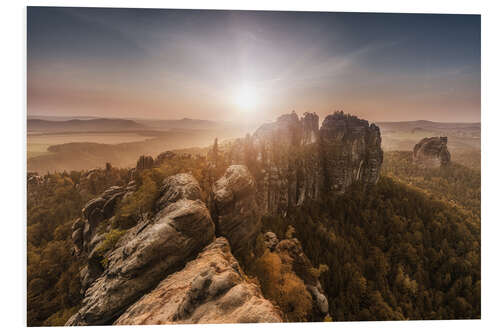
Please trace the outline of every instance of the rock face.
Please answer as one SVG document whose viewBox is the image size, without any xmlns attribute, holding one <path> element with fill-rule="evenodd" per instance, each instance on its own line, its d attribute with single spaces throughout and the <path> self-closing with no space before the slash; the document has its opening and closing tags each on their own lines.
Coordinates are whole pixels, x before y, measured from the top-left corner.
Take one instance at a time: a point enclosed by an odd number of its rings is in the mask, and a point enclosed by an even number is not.
<svg viewBox="0 0 500 333">
<path fill-rule="evenodd" d="M 425 138 L 415 145 L 413 152 L 413 161 L 417 164 L 428 167 L 434 167 L 443 166 L 449 164 L 451 159 L 451 155 L 447 148 L 447 137 L 433 137 L 429 138 Z"/>
<path fill-rule="evenodd" d="M 185 268 L 167 277 L 153 290 L 143 297 L 130 307 L 116 320 L 114 324 L 121 325 L 185 323 L 239 323 L 262 322 L 282 322 L 280 313 L 268 300 L 264 299 L 258 287 L 246 279 L 236 259 L 232 256 L 228 242 L 225 238 L 219 237 L 202 251 L 195 260 L 190 261 Z"/>
<path fill-rule="evenodd" d="M 133 184 L 126 186 L 112 186 L 105 191 L 98 197 L 88 202 L 82 210 L 82 216 L 73 223 L 73 232 L 72 236 L 75 246 L 75 250 L 78 255 L 82 252 L 91 253 L 93 249 L 92 244 L 95 243 L 95 238 L 98 227 L 101 222 L 113 216 L 116 205 L 127 193 L 131 193 L 137 188 Z"/>
<path fill-rule="evenodd" d="M 309 293 L 311 294 L 313 302 L 314 321 L 321 321 L 328 312 L 329 308 L 328 302 L 318 277 L 313 275 L 311 272 L 314 267 L 303 251 L 300 241 L 296 238 L 290 239 L 286 239 L 279 241 L 276 235 L 271 232 L 267 232 L 264 236 L 264 242 L 271 252 L 274 252 L 280 256 L 282 263 L 290 265 L 297 276 L 302 279 Z"/>
<path fill-rule="evenodd" d="M 374 124 L 369 124 L 367 120 L 362 120 L 354 116 L 346 115 L 341 111 L 332 115 L 327 116 L 323 122 L 320 132 L 320 153 L 323 160 L 324 185 L 327 192 L 336 194 L 343 193 L 352 184 L 359 181 L 365 184 L 375 184 L 378 180 L 381 166 L 383 159 L 383 153 L 381 147 L 381 138 L 379 128 Z"/>
<path fill-rule="evenodd" d="M 119 240 L 115 247 L 105 254 L 104 258 L 100 260 L 102 273 L 87 284 L 82 306 L 76 315 L 70 318 L 66 325 L 96 325 L 110 323 L 120 315 L 125 309 L 136 301 L 168 275 L 182 268 L 186 262 L 197 255 L 203 248 L 214 240 L 214 226 L 207 208 L 200 199 L 196 180 L 191 175 L 181 174 L 167 179 L 159 200 L 161 209 L 150 219 L 144 220 L 124 234 Z M 83 216 L 92 216 L 95 207 L 104 207 L 103 200 L 97 199 L 88 204 L 84 210 Z"/>
<path fill-rule="evenodd" d="M 263 125 L 251 136 L 236 141 L 229 153 L 231 163 L 247 165 L 256 178 L 258 205 L 263 213 L 272 214 L 285 214 L 288 208 L 302 205 L 305 201 L 318 199 L 323 195 L 343 193 L 352 183 L 359 182 L 366 185 L 375 184 L 378 180 L 383 158 L 380 131 L 376 125 L 341 112 L 337 112 L 325 118 L 321 128 L 319 128 L 319 117 L 315 114 L 307 113 L 301 118 L 294 112 L 280 117 L 273 123 Z"/>
<path fill-rule="evenodd" d="M 216 226 L 217 234 L 226 237 L 227 237 L 236 256 L 250 251 L 257 236 L 261 228 L 261 217 L 256 200 L 256 190 L 255 181 L 253 177 L 246 166 L 240 165 L 233 165 L 228 168 L 223 176 L 215 184 L 213 190 L 213 205 L 212 214 Z"/>
</svg>

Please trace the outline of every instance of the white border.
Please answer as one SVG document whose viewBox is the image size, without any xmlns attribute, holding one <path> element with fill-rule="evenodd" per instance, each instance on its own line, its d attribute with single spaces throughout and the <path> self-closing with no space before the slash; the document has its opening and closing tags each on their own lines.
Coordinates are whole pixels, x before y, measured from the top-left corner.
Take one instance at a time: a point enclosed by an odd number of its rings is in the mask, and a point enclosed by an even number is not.
<svg viewBox="0 0 500 333">
<path fill-rule="evenodd" d="M 498 2 L 492 1 L 443 1 L 429 0 L 407 1 L 388 0 L 366 1 L 341 0 L 333 1 L 299 1 L 295 0 L 281 1 L 224 1 L 216 0 L 136 1 L 128 0 L 78 1 L 40 1 L 12 0 L 3 2 L 0 17 L 2 38 L 1 65 L 1 129 L 2 141 L 1 204 L 1 278 L 0 324 L 7 333 L 11 329 L 25 329 L 26 311 L 26 250 L 25 235 L 26 203 L 25 179 L 26 137 L 25 133 L 26 117 L 25 87 L 26 83 L 26 6 L 142 7 L 147 8 L 259 9 L 264 10 L 339 11 L 430 13 L 462 13 L 482 15 L 482 260 L 482 320 L 466 321 L 361 322 L 352 323 L 257 325 L 195 325 L 132 327 L 98 327 L 82 329 L 86 331 L 100 332 L 105 330 L 136 331 L 140 330 L 188 332 L 197 331 L 210 332 L 231 331 L 246 332 L 280 330 L 302 331 L 307 330 L 359 332 L 368 330 L 372 332 L 431 331 L 469 332 L 478 330 L 493 331 L 500 326 L 496 319 L 500 313 L 498 309 L 500 273 L 497 257 L 499 252 L 500 222 L 497 218 L 499 179 L 496 170 L 500 165 L 499 134 L 500 118 L 498 114 L 500 107 L 497 96 L 499 95 L 500 60 L 499 43 L 500 19 Z M 43 330 L 52 330 L 56 328 L 44 328 Z"/>
</svg>

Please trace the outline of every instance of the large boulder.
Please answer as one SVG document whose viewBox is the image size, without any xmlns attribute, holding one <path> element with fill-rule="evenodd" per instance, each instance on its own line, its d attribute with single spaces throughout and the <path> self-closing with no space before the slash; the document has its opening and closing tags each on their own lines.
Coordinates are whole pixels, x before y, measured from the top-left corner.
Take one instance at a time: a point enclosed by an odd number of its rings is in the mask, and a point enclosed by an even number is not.
<svg viewBox="0 0 500 333">
<path fill-rule="evenodd" d="M 179 193 L 175 198 L 169 195 L 170 200 L 164 200 L 165 205 L 151 218 L 144 220 L 124 234 L 118 241 L 113 249 L 106 253 L 100 262 L 104 265 L 102 273 L 95 280 L 90 282 L 85 294 L 80 311 L 67 321 L 67 325 L 97 325 L 110 323 L 120 315 L 125 309 L 136 301 L 168 275 L 180 269 L 214 239 L 215 229 L 208 210 L 203 202 L 199 200 L 193 200 L 192 192 L 182 189 L 190 184 L 184 183 L 180 185 L 176 180 L 181 179 L 197 182 L 188 175 L 176 175 L 164 183 L 176 188 L 165 187 L 162 200 L 167 193 Z M 90 260 L 87 270 L 92 268 Z M 95 251 L 90 254 L 91 259 Z M 101 240 L 97 239 L 98 245 Z"/>
<path fill-rule="evenodd" d="M 261 217 L 256 200 L 256 192 L 255 181 L 253 177 L 246 166 L 240 165 L 233 165 L 228 167 L 224 175 L 215 184 L 213 190 L 213 208 L 212 214 L 214 217 L 217 233 L 222 236 L 227 237 L 236 256 L 250 251 L 261 228 Z"/>
<path fill-rule="evenodd" d="M 434 137 L 428 138 L 426 137 L 416 144 L 413 151 L 413 160 L 416 164 L 427 167 L 436 167 L 443 166 L 449 164 L 451 159 L 451 155 L 447 148 L 447 137 Z"/>
<path fill-rule="evenodd" d="M 127 309 L 113 324 L 118 325 L 141 325 L 183 323 L 239 323 L 262 322 L 282 322 L 280 312 L 268 300 L 264 299 L 259 288 L 245 277 L 238 263 L 231 253 L 229 243 L 224 237 L 219 237 L 202 251 L 195 260 L 190 261 L 183 269 L 167 277 L 158 286 Z"/>
<path fill-rule="evenodd" d="M 181 173 L 170 177 L 164 180 L 163 185 L 160 190 L 161 193 L 160 198 L 156 203 L 156 209 L 160 210 L 172 203 L 177 201 L 182 198 L 190 200 L 202 200 L 201 189 L 198 183 L 194 177 L 190 174 L 185 173 Z"/>
</svg>

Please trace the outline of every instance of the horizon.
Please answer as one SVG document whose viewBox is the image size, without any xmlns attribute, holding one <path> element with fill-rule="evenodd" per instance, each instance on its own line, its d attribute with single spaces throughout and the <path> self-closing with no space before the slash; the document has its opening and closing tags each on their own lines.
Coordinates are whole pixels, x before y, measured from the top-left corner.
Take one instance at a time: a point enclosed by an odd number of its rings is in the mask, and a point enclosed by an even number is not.
<svg viewBox="0 0 500 333">
<path fill-rule="evenodd" d="M 136 116 L 134 117 L 110 117 L 102 115 L 60 115 L 37 114 L 33 115 L 27 115 L 28 119 L 34 119 L 43 120 L 42 117 L 51 118 L 71 118 L 67 120 L 86 120 L 84 118 L 100 119 L 135 120 L 135 119 L 146 120 L 172 121 L 187 120 L 204 121 L 217 123 L 229 123 L 241 125 L 246 124 L 243 122 L 221 120 L 212 120 L 200 118 L 192 118 L 188 117 L 176 118 L 153 118 Z M 439 121 L 427 119 L 418 119 L 402 120 L 381 121 L 366 119 L 371 123 L 394 123 L 417 122 L 447 123 L 454 124 L 470 124 L 481 123 L 481 121 L 466 121 L 462 122 L 458 121 Z M 267 121 L 263 121 L 260 123 L 266 123 L 275 121 L 279 115 L 273 120 Z M 325 116 L 319 118 L 321 122 L 324 120 Z M 356 114 L 352 114 L 348 112 L 344 113 L 356 116 Z M 299 117 L 303 114 L 296 112 Z M 333 114 L 335 111 L 325 115 Z M 283 113 L 281 115 L 293 112 Z"/>
<path fill-rule="evenodd" d="M 28 117 L 48 113 L 65 117 L 78 113 L 82 117 L 162 119 L 167 120 L 186 118 L 233 122 L 270 122 L 286 110 L 301 110 L 317 113 L 322 119 L 336 109 L 376 122 L 414 121 L 415 117 L 440 122 L 481 122 L 480 48 L 481 15 L 257 11 L 57 7 L 27 7 L 27 75 Z"/>
</svg>

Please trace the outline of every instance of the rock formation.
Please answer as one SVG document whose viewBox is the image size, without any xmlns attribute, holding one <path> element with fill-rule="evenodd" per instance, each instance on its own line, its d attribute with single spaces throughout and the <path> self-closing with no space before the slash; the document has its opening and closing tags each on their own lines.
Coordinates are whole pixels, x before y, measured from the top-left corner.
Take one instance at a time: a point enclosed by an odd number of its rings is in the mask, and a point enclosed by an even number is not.
<svg viewBox="0 0 500 333">
<path fill-rule="evenodd" d="M 219 237 L 202 251 L 195 260 L 190 261 L 185 268 L 167 277 L 154 289 L 130 307 L 116 320 L 115 324 L 120 325 L 187 323 L 239 323 L 262 322 L 282 322 L 280 312 L 268 300 L 264 299 L 258 287 L 247 280 L 238 263 L 231 253 L 229 244 L 225 238 Z"/>
<path fill-rule="evenodd" d="M 224 175 L 215 184 L 213 190 L 213 205 L 212 214 L 216 226 L 217 234 L 226 237 L 230 243 L 234 253 L 238 256 L 251 251 L 255 239 L 261 228 L 261 218 L 256 201 L 256 188 L 254 179 L 246 166 L 240 165 L 233 165 L 228 167 Z"/>
<path fill-rule="evenodd" d="M 166 180 L 161 199 L 160 210 L 150 219 L 142 221 L 123 235 L 115 247 L 103 255 L 95 255 L 100 245 L 95 245 L 93 250 L 89 255 L 89 264 L 92 257 L 99 257 L 103 272 L 96 278 L 85 284 L 87 288 L 81 309 L 67 323 L 67 325 L 94 325 L 110 323 L 127 308 L 168 275 L 182 268 L 187 261 L 194 257 L 207 245 L 214 240 L 214 226 L 207 208 L 194 189 L 198 186 L 195 179 L 189 175 L 178 175 Z M 90 202 L 84 209 L 84 217 L 92 216 L 92 212 L 97 208 L 105 205 L 99 198 Z M 98 240 L 98 244 L 104 241 Z"/>
<path fill-rule="evenodd" d="M 113 216 L 116 205 L 127 193 L 133 192 L 136 188 L 134 184 L 131 183 L 125 187 L 117 186 L 113 186 L 106 190 L 98 197 L 88 202 L 82 210 L 82 217 L 77 219 L 73 224 L 72 230 L 73 232 L 72 236 L 77 254 L 83 251 L 89 253 L 93 250 L 90 246 L 92 242 L 95 238 L 98 225 L 103 221 Z"/>
<path fill-rule="evenodd" d="M 153 157 L 149 156 L 146 156 L 142 155 L 138 160 L 136 165 L 136 169 L 139 170 L 143 170 L 152 168 L 154 165 L 154 161 Z"/>
<path fill-rule="evenodd" d="M 447 148 L 447 137 L 434 137 L 428 138 L 426 137 L 416 144 L 413 151 L 413 160 L 416 164 L 427 167 L 435 167 L 447 165 L 451 159 L 451 155 Z"/>
<path fill-rule="evenodd" d="M 327 116 L 319 129 L 319 117 L 315 114 L 307 113 L 301 118 L 294 112 L 279 117 L 274 123 L 262 125 L 253 135 L 236 141 L 229 152 L 231 164 L 246 164 L 257 179 L 257 202 L 263 213 L 274 214 L 285 214 L 288 208 L 301 205 L 304 201 L 319 199 L 321 195 L 342 194 L 352 183 L 359 182 L 366 185 L 375 184 L 378 180 L 383 158 L 380 132 L 378 127 L 356 117 L 340 112 Z"/>
<path fill-rule="evenodd" d="M 368 121 L 360 119 L 354 116 L 344 114 L 343 112 L 338 112 L 326 117 L 320 130 L 320 153 L 323 160 L 324 185 L 327 192 L 336 194 L 343 193 L 353 183 L 359 181 L 366 184 L 375 184 L 378 180 L 383 157 L 383 153 L 381 147 L 381 138 L 379 128 L 374 124 L 369 125 Z"/>
</svg>

